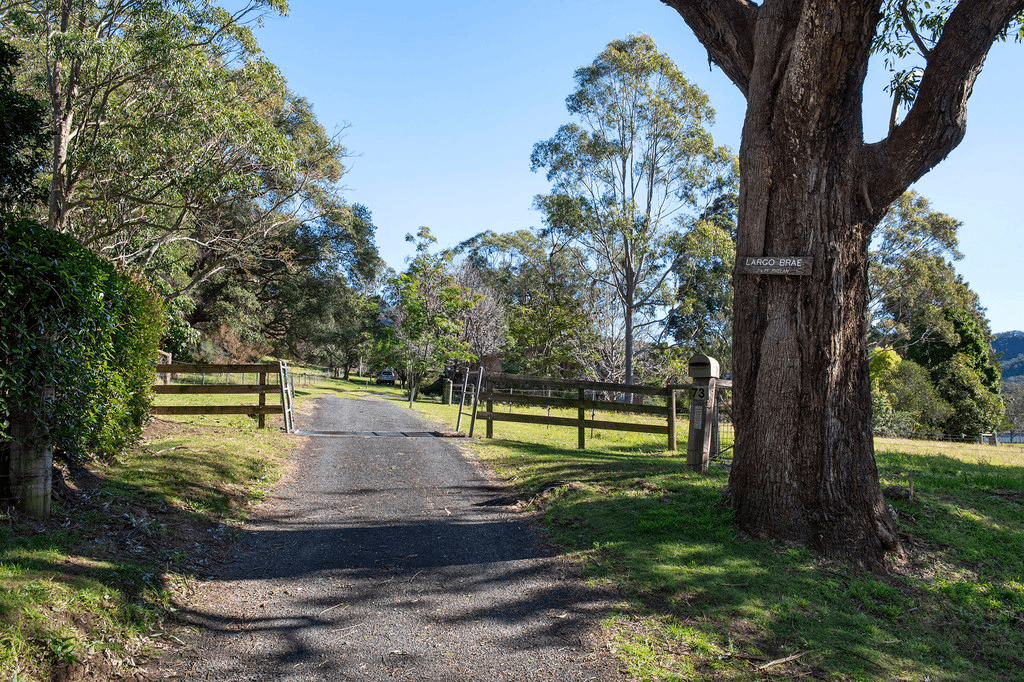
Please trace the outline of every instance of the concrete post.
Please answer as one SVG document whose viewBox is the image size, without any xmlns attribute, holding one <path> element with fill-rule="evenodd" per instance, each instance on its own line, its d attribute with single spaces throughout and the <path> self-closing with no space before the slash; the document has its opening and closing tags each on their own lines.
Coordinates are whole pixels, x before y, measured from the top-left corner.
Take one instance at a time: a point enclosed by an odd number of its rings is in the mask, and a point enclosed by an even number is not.
<svg viewBox="0 0 1024 682">
<path fill-rule="evenodd" d="M 12 439 L 10 443 L 10 482 L 12 495 L 20 509 L 30 517 L 42 520 L 49 519 L 51 504 L 53 452 L 51 444 L 46 441 L 32 414 L 20 413 L 12 416 L 10 427 Z M 42 391 L 43 400 L 48 401 L 54 399 L 54 386 L 47 386 Z"/>
</svg>

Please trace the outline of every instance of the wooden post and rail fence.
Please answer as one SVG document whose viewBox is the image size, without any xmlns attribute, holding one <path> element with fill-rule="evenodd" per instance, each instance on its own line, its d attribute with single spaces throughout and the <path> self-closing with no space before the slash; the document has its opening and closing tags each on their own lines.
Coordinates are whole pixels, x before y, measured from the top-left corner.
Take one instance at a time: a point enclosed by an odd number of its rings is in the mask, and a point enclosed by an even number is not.
<svg viewBox="0 0 1024 682">
<path fill-rule="evenodd" d="M 152 390 L 155 395 L 254 395 L 258 397 L 256 405 L 203 405 L 153 406 L 150 411 L 155 415 L 217 415 L 240 414 L 257 416 L 259 429 L 266 428 L 266 415 L 282 414 L 285 432 L 295 432 L 292 405 L 294 397 L 294 386 L 287 363 L 283 361 L 275 363 L 245 364 L 161 364 L 156 367 L 157 374 L 167 377 L 174 375 L 202 375 L 205 381 L 201 384 L 181 383 L 155 383 Z M 235 375 L 254 375 L 259 383 L 205 383 L 206 375 Z M 267 404 L 267 394 L 280 395 L 280 404 Z M 276 384 L 270 384 L 267 378 L 274 375 L 279 378 Z"/>
<path fill-rule="evenodd" d="M 677 391 L 689 390 L 690 409 L 687 463 L 690 469 L 705 471 L 716 440 L 717 422 L 716 391 L 731 388 L 731 382 L 718 379 L 718 363 L 712 358 L 698 354 L 690 360 L 690 375 L 695 383 L 660 387 L 552 379 L 506 374 L 485 375 L 484 371 L 466 372 L 459 401 L 458 428 L 464 415 L 471 417 L 470 437 L 478 419 L 485 419 L 487 438 L 494 436 L 494 421 L 576 427 L 578 434 L 578 448 L 585 448 L 586 428 L 660 434 L 666 436 L 668 450 L 675 450 L 678 421 L 676 399 Z M 160 379 L 151 387 L 155 395 L 258 395 L 257 404 L 153 406 L 150 411 L 156 415 L 210 415 L 241 414 L 257 416 L 259 428 L 266 428 L 266 415 L 282 415 L 285 432 L 294 432 L 293 410 L 294 384 L 287 362 L 244 364 L 157 364 L 154 371 Z M 46 519 L 50 511 L 52 448 L 40 438 L 12 423 L 13 440 L 10 445 L 12 492 L 18 505 L 31 516 Z M 575 409 L 576 417 L 559 417 L 495 411 L 495 404 L 520 405 Z M 597 411 L 662 416 L 665 424 L 643 423 L 594 419 L 593 414 Z M 596 399 L 598 393 L 662 397 L 664 404 L 647 405 Z M 227 376 L 240 374 L 255 376 L 258 384 L 228 383 Z M 171 383 L 179 375 L 200 375 L 203 383 Z M 514 394 L 515 387 L 541 389 L 542 395 Z M 205 377 L 225 375 L 225 383 L 207 383 Z M 266 404 L 269 394 L 280 395 L 280 404 Z M 556 391 L 563 394 L 575 393 L 575 397 L 551 396 Z M 469 414 L 465 413 L 467 397 L 472 400 Z M 275 385 L 267 380 L 276 373 L 278 379 Z M 585 415 L 588 408 L 592 414 L 591 420 Z M 510 393 L 500 392 L 506 386 Z"/>
<path fill-rule="evenodd" d="M 719 363 L 713 358 L 696 354 L 690 361 L 691 384 L 673 384 L 661 387 L 589 381 L 568 380 L 509 374 L 492 374 L 485 377 L 481 371 L 467 372 L 463 382 L 463 394 L 460 404 L 457 430 L 460 425 L 467 393 L 472 398 L 470 437 L 478 420 L 486 421 L 486 438 L 494 438 L 494 422 L 524 423 L 577 428 L 578 449 L 586 449 L 586 429 L 595 429 L 665 435 L 667 450 L 676 451 L 678 422 L 677 393 L 687 391 L 690 405 L 688 422 L 687 463 L 689 468 L 698 471 L 707 471 L 711 454 L 717 450 L 718 411 L 716 407 L 717 391 L 731 389 L 731 381 L 719 379 Z M 663 417 L 664 423 L 646 423 L 593 418 L 597 411 Z M 555 416 L 512 412 L 512 406 L 522 406 L 576 410 L 576 417 Z M 659 404 L 637 404 L 597 398 L 597 394 L 631 396 L 636 395 L 660 398 Z M 496 411 L 495 405 L 509 405 L 509 412 Z M 471 377 L 474 381 L 476 390 L 472 392 Z"/>
</svg>

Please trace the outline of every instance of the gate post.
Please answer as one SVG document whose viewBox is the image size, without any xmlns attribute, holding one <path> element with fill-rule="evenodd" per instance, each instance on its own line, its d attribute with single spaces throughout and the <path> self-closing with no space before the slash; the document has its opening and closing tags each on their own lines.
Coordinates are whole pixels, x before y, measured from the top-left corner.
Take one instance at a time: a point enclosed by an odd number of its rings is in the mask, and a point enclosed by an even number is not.
<svg viewBox="0 0 1024 682">
<path fill-rule="evenodd" d="M 668 430 L 667 441 L 668 439 L 667 447 L 669 451 L 675 451 L 677 447 L 676 418 L 676 403 L 675 388 L 668 386 L 666 396 L 667 424 Z"/>
<path fill-rule="evenodd" d="M 713 414 L 715 384 L 720 374 L 720 367 L 717 360 L 706 355 L 696 354 L 689 360 L 689 373 L 693 381 L 693 385 L 690 391 L 690 419 L 687 449 L 687 468 L 695 471 L 706 472 L 709 464 L 713 426 Z"/>
<path fill-rule="evenodd" d="M 266 416 L 261 411 L 258 415 L 258 429 L 264 429 L 265 427 Z M 266 406 L 266 392 L 260 391 L 258 399 L 258 405 L 262 408 Z M 267 373 L 262 371 L 259 375 L 259 385 L 264 388 L 267 384 Z"/>
<path fill-rule="evenodd" d="M 579 387 L 578 392 L 578 449 L 582 450 L 585 449 L 585 408 L 584 404 L 585 398 L 585 389 Z"/>
</svg>

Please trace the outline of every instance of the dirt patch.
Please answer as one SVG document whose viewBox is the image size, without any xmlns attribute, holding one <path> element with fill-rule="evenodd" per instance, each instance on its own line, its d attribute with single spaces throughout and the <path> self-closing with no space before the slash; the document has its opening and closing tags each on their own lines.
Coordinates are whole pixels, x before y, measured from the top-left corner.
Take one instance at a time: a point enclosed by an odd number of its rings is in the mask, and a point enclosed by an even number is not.
<svg viewBox="0 0 1024 682">
<path fill-rule="evenodd" d="M 145 449 L 148 443 L 167 437 L 176 437 L 194 435 L 203 432 L 200 428 L 187 423 L 161 419 L 153 417 L 146 426 L 143 433 L 142 447 Z"/>
</svg>

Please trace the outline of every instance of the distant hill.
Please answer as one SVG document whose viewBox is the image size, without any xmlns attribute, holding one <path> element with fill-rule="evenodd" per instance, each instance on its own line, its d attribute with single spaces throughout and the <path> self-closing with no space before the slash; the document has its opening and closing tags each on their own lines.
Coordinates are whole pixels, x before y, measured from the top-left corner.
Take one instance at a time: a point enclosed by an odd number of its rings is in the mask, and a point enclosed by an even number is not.
<svg viewBox="0 0 1024 682">
<path fill-rule="evenodd" d="M 1002 367 L 1002 380 L 1007 381 L 1024 381 L 1024 331 L 1010 331 L 995 334 L 992 343 L 993 348 L 997 354 L 1004 353 L 999 361 Z"/>
</svg>

